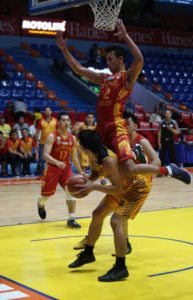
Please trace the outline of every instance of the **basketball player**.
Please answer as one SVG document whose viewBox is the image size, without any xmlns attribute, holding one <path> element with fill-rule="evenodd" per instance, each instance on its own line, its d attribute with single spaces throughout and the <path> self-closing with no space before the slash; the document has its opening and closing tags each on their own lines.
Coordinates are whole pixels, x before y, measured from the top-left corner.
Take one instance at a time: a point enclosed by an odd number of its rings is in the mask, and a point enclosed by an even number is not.
<svg viewBox="0 0 193 300">
<path fill-rule="evenodd" d="M 54 132 L 56 130 L 57 122 L 56 118 L 52 117 L 52 111 L 50 107 L 46 107 L 45 110 L 45 117 L 41 118 L 36 124 L 36 143 L 39 149 L 39 157 L 37 167 L 38 176 L 43 174 L 44 166 L 43 154 L 44 148 L 45 143 L 47 138 L 49 134 Z M 39 135 L 40 137 L 40 142 L 39 139 Z"/>
<path fill-rule="evenodd" d="M 83 173 L 79 163 L 77 156 L 76 144 L 76 140 L 74 136 L 69 132 L 70 122 L 70 118 L 64 111 L 58 115 L 58 129 L 54 133 L 50 133 L 46 141 L 43 154 L 47 164 L 42 178 L 42 185 L 41 196 L 38 200 L 38 212 L 41 219 L 46 219 L 46 214 L 45 205 L 48 200 L 50 196 L 54 195 L 58 183 L 64 188 L 68 179 L 72 176 L 72 172 L 70 160 L 74 163 L 75 167 L 79 173 Z M 67 222 L 67 226 L 71 228 L 80 228 L 81 226 L 76 222 L 75 217 L 75 213 L 76 201 L 70 194 L 66 194 L 66 203 L 68 207 L 69 215 L 69 219 Z"/>
<path fill-rule="evenodd" d="M 119 163 L 122 164 L 127 171 L 133 174 L 141 174 L 146 173 L 168 175 L 172 176 L 182 181 L 187 184 L 191 184 L 191 175 L 186 171 L 179 169 L 173 163 L 166 167 L 160 167 L 148 164 L 135 164 L 133 154 L 131 149 L 125 121 L 122 116 L 125 101 L 127 100 L 133 89 L 135 82 L 143 67 L 143 56 L 136 44 L 132 40 L 127 33 L 124 25 L 121 20 L 118 20 L 116 25 L 117 31 L 114 35 L 124 40 L 130 51 L 133 57 L 133 62 L 126 71 L 124 61 L 125 52 L 123 48 L 118 46 L 114 46 L 106 48 L 106 59 L 107 65 L 112 74 L 103 74 L 92 71 L 82 66 L 70 53 L 67 47 L 67 40 L 63 39 L 61 31 L 58 33 L 56 39 L 58 46 L 61 50 L 67 62 L 74 72 L 77 74 L 85 77 L 92 82 L 100 85 L 100 92 L 97 105 L 97 132 L 101 135 L 102 141 L 107 147 L 114 150 L 117 155 Z"/>
<path fill-rule="evenodd" d="M 143 204 L 151 189 L 151 175 L 132 175 L 125 171 L 123 167 L 119 167 L 117 157 L 114 152 L 113 152 L 102 145 L 99 134 L 95 131 L 86 130 L 80 132 L 79 135 L 80 144 L 89 157 L 91 164 L 92 173 L 87 181 L 87 183 L 81 187 L 80 195 L 93 190 L 100 191 L 106 193 L 106 195 L 98 206 L 93 212 L 92 219 L 89 229 L 84 250 L 80 253 L 75 261 L 69 265 L 69 268 L 75 268 L 95 261 L 95 257 L 93 253 L 94 246 L 100 235 L 104 219 L 109 213 L 114 212 L 114 213 L 111 219 L 111 225 L 113 230 L 116 255 L 116 261 L 114 267 L 108 271 L 105 275 L 98 277 L 99 281 L 106 281 L 106 282 L 119 280 L 128 277 L 128 271 L 125 262 L 125 258 L 127 246 L 127 219 L 134 218 Z M 101 174 L 107 176 L 112 185 L 104 186 L 90 182 L 94 180 Z M 152 152 L 151 157 L 157 156 L 153 149 Z M 159 159 L 157 159 L 157 164 L 159 164 Z"/>
</svg>

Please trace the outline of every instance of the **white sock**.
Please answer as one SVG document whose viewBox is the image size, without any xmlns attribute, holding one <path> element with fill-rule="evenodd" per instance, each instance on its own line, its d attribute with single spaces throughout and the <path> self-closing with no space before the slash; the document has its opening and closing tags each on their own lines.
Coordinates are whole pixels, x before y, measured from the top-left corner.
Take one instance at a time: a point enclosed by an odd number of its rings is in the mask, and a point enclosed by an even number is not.
<svg viewBox="0 0 193 300">
<path fill-rule="evenodd" d="M 173 175 L 172 170 L 170 166 L 166 166 L 166 167 L 168 171 L 168 175 L 171 176 Z"/>
<path fill-rule="evenodd" d="M 49 198 L 50 197 L 44 196 L 42 196 L 38 198 L 38 206 L 40 207 L 44 207 Z"/>
<path fill-rule="evenodd" d="M 75 218 L 75 213 L 69 213 L 69 218 L 70 220 L 74 220 Z"/>
</svg>

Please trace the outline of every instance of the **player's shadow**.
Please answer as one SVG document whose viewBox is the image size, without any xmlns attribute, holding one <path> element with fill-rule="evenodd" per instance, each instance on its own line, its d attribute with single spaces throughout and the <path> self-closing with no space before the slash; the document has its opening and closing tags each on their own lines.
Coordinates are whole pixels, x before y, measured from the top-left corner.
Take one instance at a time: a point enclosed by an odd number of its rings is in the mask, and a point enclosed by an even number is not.
<svg viewBox="0 0 193 300">
<path fill-rule="evenodd" d="M 73 273 L 92 273 L 97 271 L 97 269 L 94 269 L 90 270 L 74 270 L 70 271 L 71 275 Z"/>
</svg>

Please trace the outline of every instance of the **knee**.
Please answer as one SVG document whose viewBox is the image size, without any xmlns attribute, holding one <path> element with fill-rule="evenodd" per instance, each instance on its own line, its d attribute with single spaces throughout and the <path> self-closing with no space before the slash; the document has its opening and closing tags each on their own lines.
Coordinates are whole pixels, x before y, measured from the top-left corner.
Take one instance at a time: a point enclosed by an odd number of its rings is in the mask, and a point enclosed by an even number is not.
<svg viewBox="0 0 193 300">
<path fill-rule="evenodd" d="M 96 220 L 97 218 L 97 220 L 101 220 L 104 219 L 104 215 L 103 215 L 102 211 L 95 209 L 92 213 L 92 218 Z"/>
<path fill-rule="evenodd" d="M 110 222 L 111 227 L 113 231 L 116 231 L 116 229 L 118 225 L 118 220 L 114 217 L 112 215 Z"/>
</svg>

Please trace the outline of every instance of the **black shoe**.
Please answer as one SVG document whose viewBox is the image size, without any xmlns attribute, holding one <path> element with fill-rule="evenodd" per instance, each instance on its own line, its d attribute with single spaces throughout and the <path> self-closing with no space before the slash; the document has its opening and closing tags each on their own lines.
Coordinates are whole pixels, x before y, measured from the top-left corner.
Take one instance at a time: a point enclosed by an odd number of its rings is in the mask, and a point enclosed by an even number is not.
<svg viewBox="0 0 193 300">
<path fill-rule="evenodd" d="M 127 248 L 125 253 L 126 255 L 131 253 L 132 251 L 132 247 L 130 243 L 131 242 L 127 242 Z M 112 256 L 116 256 L 115 252 L 114 254 L 113 252 Z"/>
<path fill-rule="evenodd" d="M 136 160 L 140 162 L 140 163 L 144 163 L 146 164 L 147 162 L 145 154 L 144 154 L 142 146 L 140 144 L 136 144 L 133 151 L 134 151 L 134 152 L 136 156 Z"/>
<path fill-rule="evenodd" d="M 191 175 L 188 171 L 184 169 L 180 169 L 177 165 L 173 164 L 169 164 L 171 165 L 167 166 L 168 172 L 169 170 L 169 175 L 170 175 L 174 178 L 183 182 L 186 184 L 190 184 L 192 179 Z"/>
<path fill-rule="evenodd" d="M 126 278 L 130 275 L 129 274 L 126 266 L 124 269 L 120 270 L 121 269 L 116 269 L 114 266 L 113 268 L 109 270 L 106 274 L 98 277 L 98 280 L 102 282 L 109 282 L 118 281 L 122 279 Z"/>
<path fill-rule="evenodd" d="M 70 228 L 81 228 L 81 225 L 77 223 L 75 219 L 71 219 L 67 220 L 67 226 Z"/>
<path fill-rule="evenodd" d="M 94 254 L 89 255 L 84 252 L 86 251 L 84 251 L 80 252 L 77 256 L 78 258 L 72 263 L 67 266 L 70 268 L 74 268 L 81 267 L 82 265 L 94 262 L 96 260 Z"/>
<path fill-rule="evenodd" d="M 44 207 L 39 207 L 38 205 L 38 213 L 41 219 L 46 219 L 46 211 Z"/>
</svg>

